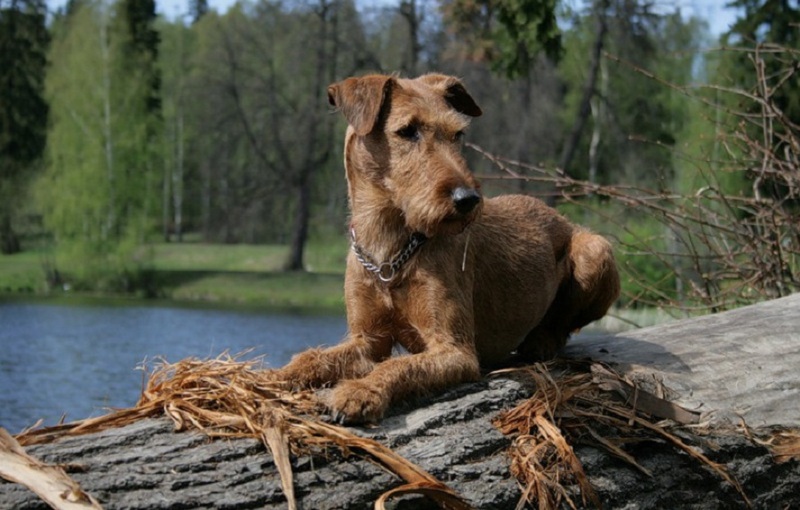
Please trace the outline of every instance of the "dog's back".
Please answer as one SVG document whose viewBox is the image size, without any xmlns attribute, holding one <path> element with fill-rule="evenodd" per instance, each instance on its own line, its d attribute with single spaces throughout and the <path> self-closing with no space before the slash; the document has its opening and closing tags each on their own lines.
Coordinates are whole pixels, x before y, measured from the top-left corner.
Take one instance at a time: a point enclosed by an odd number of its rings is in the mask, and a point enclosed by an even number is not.
<svg viewBox="0 0 800 510">
<path fill-rule="evenodd" d="M 471 226 L 468 252 L 476 273 L 473 290 L 475 317 L 475 342 L 482 365 L 491 366 L 504 360 L 540 322 L 555 298 L 560 282 L 564 281 L 569 271 L 568 250 L 573 228 L 565 219 L 538 199 L 519 195 L 507 195 L 486 200 L 482 216 Z"/>
</svg>

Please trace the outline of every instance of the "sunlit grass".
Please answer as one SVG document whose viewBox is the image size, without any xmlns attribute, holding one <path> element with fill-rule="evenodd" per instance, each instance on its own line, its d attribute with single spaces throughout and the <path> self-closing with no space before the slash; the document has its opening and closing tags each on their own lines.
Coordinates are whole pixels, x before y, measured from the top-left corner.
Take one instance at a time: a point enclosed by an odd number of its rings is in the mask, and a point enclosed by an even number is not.
<svg viewBox="0 0 800 510">
<path fill-rule="evenodd" d="M 268 272 L 281 271 L 289 253 L 289 246 L 269 245 L 185 243 L 158 243 L 151 245 L 153 268 L 160 271 L 220 271 L 243 272 Z M 305 255 L 305 263 L 307 271 L 318 273 L 343 273 L 345 257 L 348 249 L 345 240 L 338 240 L 330 243 L 312 242 L 307 245 Z"/>
<path fill-rule="evenodd" d="M 176 286 L 167 290 L 170 298 L 181 301 L 197 301 L 261 305 L 272 308 L 329 311 L 344 311 L 343 290 L 343 275 L 330 273 L 323 274 L 311 273 L 234 273 L 212 273 Z"/>
<path fill-rule="evenodd" d="M 267 245 L 222 245 L 198 243 L 162 243 L 152 245 L 152 266 L 161 281 L 163 292 L 168 298 L 180 301 L 200 301 L 216 303 L 230 303 L 292 309 L 343 311 L 343 282 L 344 262 L 347 249 L 346 241 L 330 243 L 308 243 L 305 256 L 307 272 L 284 272 L 283 267 L 289 251 L 287 246 Z"/>
<path fill-rule="evenodd" d="M 305 255 L 306 272 L 284 272 L 283 267 L 289 252 L 288 247 L 279 245 L 213 244 L 196 242 L 178 243 L 154 243 L 139 249 L 136 258 L 143 268 L 152 273 L 160 297 L 181 301 L 200 301 L 208 303 L 247 305 L 289 309 L 327 311 L 339 313 L 343 311 L 343 281 L 344 263 L 348 247 L 345 239 L 335 239 L 331 242 L 314 241 L 307 244 Z M 48 291 L 45 279 L 45 262 L 51 259 L 36 251 L 27 251 L 14 255 L 0 256 L 0 294 L 21 295 L 45 294 L 78 295 L 74 290 L 57 289 Z M 68 261 L 60 262 L 58 269 L 69 285 L 71 269 Z"/>
<path fill-rule="evenodd" d="M 28 251 L 12 255 L 0 255 L 0 293 L 39 293 L 46 290 L 44 260 L 41 252 Z"/>
<path fill-rule="evenodd" d="M 233 271 L 237 272 L 248 271 L 275 271 L 280 269 L 282 262 L 287 255 L 288 249 L 282 246 L 266 245 L 236 245 L 193 243 L 159 243 L 151 246 L 153 255 L 152 264 L 154 269 L 160 271 Z"/>
</svg>

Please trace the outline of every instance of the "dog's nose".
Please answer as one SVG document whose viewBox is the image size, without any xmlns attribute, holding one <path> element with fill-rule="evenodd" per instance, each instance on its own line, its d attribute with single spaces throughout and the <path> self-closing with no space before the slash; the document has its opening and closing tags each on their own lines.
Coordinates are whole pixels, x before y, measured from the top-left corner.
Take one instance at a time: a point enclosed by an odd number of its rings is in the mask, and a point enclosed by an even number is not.
<svg viewBox="0 0 800 510">
<path fill-rule="evenodd" d="M 481 200 L 481 196 L 475 189 L 466 187 L 458 187 L 452 192 L 452 197 L 456 210 L 461 214 L 467 214 L 475 208 Z"/>
</svg>

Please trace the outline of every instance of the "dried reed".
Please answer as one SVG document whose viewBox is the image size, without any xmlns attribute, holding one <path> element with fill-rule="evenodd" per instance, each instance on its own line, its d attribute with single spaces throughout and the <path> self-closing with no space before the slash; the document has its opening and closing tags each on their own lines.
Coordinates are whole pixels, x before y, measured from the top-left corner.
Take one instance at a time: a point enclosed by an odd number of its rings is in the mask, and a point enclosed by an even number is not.
<svg viewBox="0 0 800 510">
<path fill-rule="evenodd" d="M 498 415 L 493 423 L 502 433 L 516 437 L 510 451 L 512 462 L 511 469 L 523 488 L 523 500 L 541 509 L 560 508 L 564 504 L 577 509 L 568 487 L 575 486 L 580 490 L 583 506 L 590 504 L 599 508 L 600 502 L 571 446 L 578 441 L 588 442 L 606 450 L 647 475 L 652 474 L 620 447 L 629 438 L 647 438 L 663 440 L 700 462 L 732 486 L 749 507 L 750 502 L 740 485 L 724 466 L 713 461 L 670 432 L 665 422 L 657 423 L 653 420 L 669 419 L 671 423 L 692 424 L 697 422 L 697 414 L 640 389 L 605 366 L 587 361 L 558 360 L 547 364 L 537 364 L 513 370 L 533 379 L 537 388 L 532 396 L 515 407 Z M 613 432 L 613 437 L 603 437 L 596 429 L 601 426 Z"/>
</svg>

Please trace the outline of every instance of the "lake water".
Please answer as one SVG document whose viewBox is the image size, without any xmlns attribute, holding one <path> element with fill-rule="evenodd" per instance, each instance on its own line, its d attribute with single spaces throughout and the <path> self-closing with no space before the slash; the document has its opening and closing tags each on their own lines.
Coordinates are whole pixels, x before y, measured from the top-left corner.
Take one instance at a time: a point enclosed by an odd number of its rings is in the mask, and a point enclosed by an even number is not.
<svg viewBox="0 0 800 510">
<path fill-rule="evenodd" d="M 42 419 L 46 425 L 55 425 L 64 413 L 69 421 L 105 414 L 108 407 L 130 407 L 137 402 L 143 381 L 142 363 L 146 361 L 150 371 L 159 356 L 172 363 L 188 357 L 213 358 L 226 351 L 235 354 L 253 348 L 246 358 L 263 355 L 267 366 L 282 366 L 295 353 L 311 346 L 338 343 L 346 332 L 345 317 L 280 314 L 261 312 L 182 308 L 174 306 L 131 305 L 123 306 L 97 305 L 65 305 L 0 301 L 0 425 L 14 434 Z"/>
</svg>

